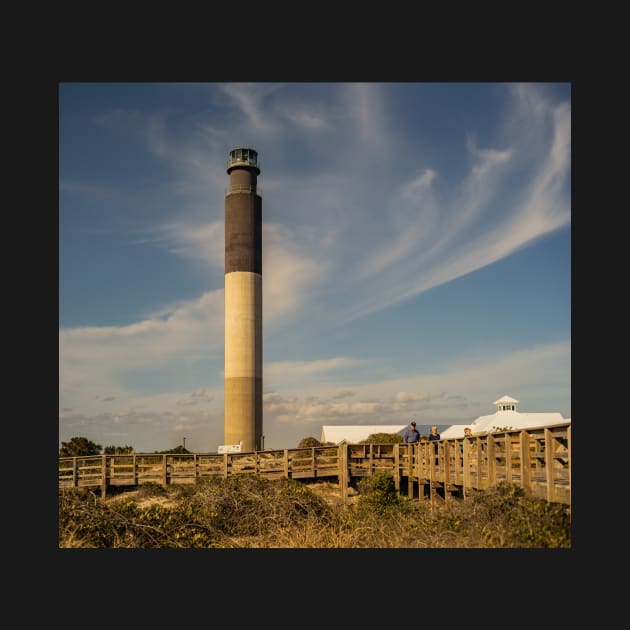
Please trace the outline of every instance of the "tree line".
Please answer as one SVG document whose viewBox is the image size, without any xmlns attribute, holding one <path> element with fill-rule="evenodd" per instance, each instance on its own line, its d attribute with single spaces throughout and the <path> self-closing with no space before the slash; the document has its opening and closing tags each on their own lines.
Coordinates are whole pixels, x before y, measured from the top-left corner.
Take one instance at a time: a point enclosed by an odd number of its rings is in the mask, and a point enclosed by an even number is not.
<svg viewBox="0 0 630 630">
<path fill-rule="evenodd" d="M 72 437 L 68 442 L 62 441 L 59 453 L 59 457 L 72 457 L 98 455 L 102 454 L 109 455 L 119 455 L 132 454 L 135 450 L 133 446 L 129 445 L 120 446 L 110 445 L 103 448 L 102 445 L 96 443 L 83 436 Z M 385 433 L 375 433 L 359 443 L 365 444 L 384 443 L 402 443 L 402 437 L 395 433 L 391 434 Z M 336 446 L 336 444 L 329 442 L 322 443 L 314 437 L 305 437 L 298 443 L 297 448 L 306 448 L 324 446 Z M 184 454 L 193 453 L 181 445 L 175 447 L 167 450 L 153 451 L 153 453 L 160 454 Z"/>
<path fill-rule="evenodd" d="M 104 454 L 108 455 L 117 455 L 132 454 L 134 450 L 133 446 L 128 445 L 122 446 L 115 446 L 113 445 L 107 446 L 103 449 L 102 445 L 96 443 L 85 437 L 80 436 L 71 438 L 68 442 L 62 441 L 59 453 L 59 457 L 68 457 L 87 456 Z M 186 454 L 192 452 L 181 445 L 167 450 L 152 451 L 157 454 Z"/>
</svg>

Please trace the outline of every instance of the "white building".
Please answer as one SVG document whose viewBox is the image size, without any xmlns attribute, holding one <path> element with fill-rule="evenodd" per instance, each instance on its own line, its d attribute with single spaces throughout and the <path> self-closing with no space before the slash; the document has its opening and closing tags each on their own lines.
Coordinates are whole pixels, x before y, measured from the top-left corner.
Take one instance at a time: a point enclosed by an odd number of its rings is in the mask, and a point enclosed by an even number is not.
<svg viewBox="0 0 630 630">
<path fill-rule="evenodd" d="M 571 418 L 565 418 L 558 412 L 520 412 L 515 410 L 519 401 L 507 395 L 493 402 L 497 409 L 494 414 L 480 416 L 470 424 L 452 425 L 441 433 L 441 438 L 460 438 L 464 436 L 464 428 L 470 427 L 473 435 L 491 433 L 499 429 L 509 429 L 513 430 L 537 428 L 570 422 Z"/>
</svg>

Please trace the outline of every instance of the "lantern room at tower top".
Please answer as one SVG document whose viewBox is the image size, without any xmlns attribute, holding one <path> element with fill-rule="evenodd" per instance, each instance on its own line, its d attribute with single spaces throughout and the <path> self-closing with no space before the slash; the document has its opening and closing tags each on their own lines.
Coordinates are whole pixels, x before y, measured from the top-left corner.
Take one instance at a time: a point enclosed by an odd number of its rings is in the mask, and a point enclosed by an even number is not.
<svg viewBox="0 0 630 630">
<path fill-rule="evenodd" d="M 235 148 L 229 152 L 227 168 L 228 174 L 233 168 L 240 167 L 247 167 L 254 168 L 258 174 L 260 174 L 260 170 L 257 151 L 250 148 Z"/>
</svg>

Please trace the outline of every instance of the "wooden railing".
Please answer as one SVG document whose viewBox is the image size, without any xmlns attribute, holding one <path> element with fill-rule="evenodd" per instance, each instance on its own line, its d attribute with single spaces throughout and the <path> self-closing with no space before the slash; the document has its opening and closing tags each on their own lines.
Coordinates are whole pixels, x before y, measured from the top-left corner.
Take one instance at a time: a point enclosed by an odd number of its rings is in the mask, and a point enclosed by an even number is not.
<svg viewBox="0 0 630 630">
<path fill-rule="evenodd" d="M 484 490 L 504 480 L 525 488 L 532 496 L 571 505 L 571 424 L 566 423 L 538 429 L 504 431 L 470 438 L 450 439 L 414 444 L 356 444 L 224 454 L 156 454 L 102 455 L 59 458 L 59 488 L 84 487 L 100 487 L 103 497 L 110 486 L 134 486 L 150 482 L 161 484 L 192 483 L 198 478 L 214 476 L 224 477 L 240 474 L 256 474 L 266 478 L 337 479 L 342 497 L 346 499 L 349 485 L 359 479 L 383 470 L 392 475 L 397 489 L 413 498 L 432 498 L 436 492 L 445 498 L 455 495 L 464 496 L 471 490 Z"/>
</svg>

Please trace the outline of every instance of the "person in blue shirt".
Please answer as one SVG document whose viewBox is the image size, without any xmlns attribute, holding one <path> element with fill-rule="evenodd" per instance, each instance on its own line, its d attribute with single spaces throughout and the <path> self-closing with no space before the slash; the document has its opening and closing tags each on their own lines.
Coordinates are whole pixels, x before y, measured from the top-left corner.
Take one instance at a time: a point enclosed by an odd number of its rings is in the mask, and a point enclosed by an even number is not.
<svg viewBox="0 0 630 630">
<path fill-rule="evenodd" d="M 419 442 L 420 438 L 420 433 L 416 430 L 416 421 L 411 421 L 409 426 L 403 434 L 403 443 L 415 443 Z"/>
</svg>

